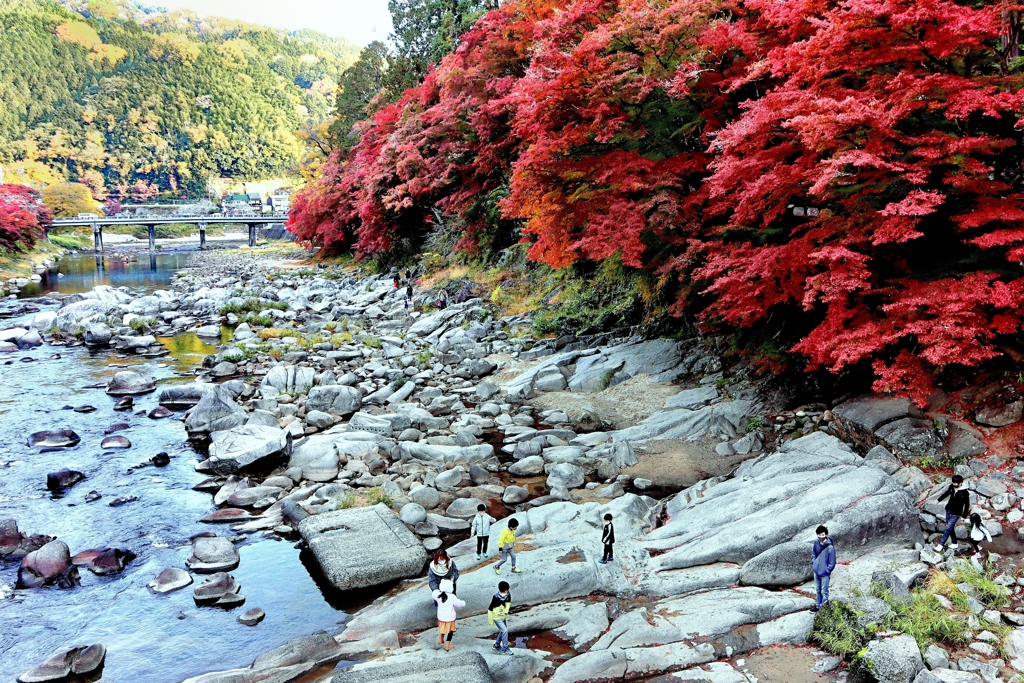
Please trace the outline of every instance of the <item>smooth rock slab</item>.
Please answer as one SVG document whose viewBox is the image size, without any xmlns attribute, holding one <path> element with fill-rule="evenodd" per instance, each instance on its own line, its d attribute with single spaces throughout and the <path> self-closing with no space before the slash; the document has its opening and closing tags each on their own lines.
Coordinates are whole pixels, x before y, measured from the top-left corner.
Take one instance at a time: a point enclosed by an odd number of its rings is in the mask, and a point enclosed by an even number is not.
<svg viewBox="0 0 1024 683">
<path fill-rule="evenodd" d="M 484 657 L 477 652 L 456 652 L 442 658 L 380 665 L 364 664 L 342 672 L 334 676 L 331 683 L 414 683 L 422 681 L 433 683 L 493 683 L 493 679 Z"/>
<path fill-rule="evenodd" d="M 418 576 L 428 558 L 426 551 L 415 536 L 388 507 L 381 503 L 372 507 L 354 508 L 321 514 L 307 518 L 300 523 L 299 532 L 312 552 L 324 574 L 334 587 L 343 590 L 369 587 L 394 580 Z"/>
<path fill-rule="evenodd" d="M 120 436 L 110 436 L 103 439 L 101 443 L 101 448 L 106 449 L 123 449 L 131 447 L 131 442 L 126 437 Z"/>
<path fill-rule="evenodd" d="M 193 594 L 194 600 L 197 604 L 211 604 L 218 601 L 227 595 L 233 594 L 237 594 L 240 589 L 240 584 L 229 574 L 220 572 L 214 574 L 201 584 L 196 587 Z"/>
<path fill-rule="evenodd" d="M 81 440 L 78 434 L 69 429 L 36 432 L 30 435 L 29 440 L 29 445 L 42 448 L 63 448 L 72 447 L 78 444 Z"/>
<path fill-rule="evenodd" d="M 261 622 L 265 617 L 265 612 L 260 608 L 252 608 L 239 616 L 238 621 L 244 625 L 249 626 L 254 626 Z"/>
<path fill-rule="evenodd" d="M 193 540 L 192 550 L 186 560 L 186 565 L 195 572 L 203 573 L 220 572 L 236 568 L 240 560 L 238 552 L 234 545 L 228 538 L 220 537 L 200 537 Z"/>
<path fill-rule="evenodd" d="M 106 652 L 105 648 L 101 643 L 87 646 L 77 646 L 60 650 L 32 669 L 18 677 L 19 683 L 41 683 L 60 680 L 70 675 L 82 675 L 91 673 L 102 666 Z"/>
<path fill-rule="evenodd" d="M 164 570 L 152 581 L 148 585 L 155 593 L 166 593 L 181 589 L 193 583 L 193 577 L 187 572 L 178 568 L 168 568 Z"/>
</svg>

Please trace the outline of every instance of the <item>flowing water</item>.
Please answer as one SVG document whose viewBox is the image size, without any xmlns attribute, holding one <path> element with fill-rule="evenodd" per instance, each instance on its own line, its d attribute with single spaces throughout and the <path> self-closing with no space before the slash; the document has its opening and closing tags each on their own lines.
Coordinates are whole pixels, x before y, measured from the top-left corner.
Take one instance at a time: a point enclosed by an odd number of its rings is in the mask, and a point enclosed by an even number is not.
<svg viewBox="0 0 1024 683">
<path fill-rule="evenodd" d="M 88 291 L 97 285 L 126 286 L 133 288 L 158 288 L 170 282 L 176 270 L 184 267 L 189 255 L 189 251 L 174 251 L 162 253 L 135 252 L 109 250 L 101 254 L 88 254 L 66 255 L 52 268 L 40 274 L 43 280 L 25 286 L 20 293 L 21 297 L 37 297 L 46 292 L 55 291 L 66 293 L 78 293 Z"/>
<path fill-rule="evenodd" d="M 146 586 L 164 567 L 184 567 L 192 536 L 206 531 L 230 536 L 230 528 L 197 521 L 214 509 L 211 495 L 190 488 L 205 477 L 194 471 L 196 454 L 186 442 L 183 424 L 177 419 L 151 420 L 143 414 L 112 411 L 115 400 L 98 387 L 118 370 L 130 367 L 155 377 L 161 383 L 191 381 L 190 368 L 215 349 L 190 334 L 162 340 L 173 355 L 151 360 L 104 351 L 48 346 L 0 357 L 0 517 L 15 517 L 22 532 L 58 536 L 75 552 L 111 546 L 130 550 L 138 556 L 121 574 L 102 578 L 82 569 L 80 588 L 14 590 L 18 563 L 0 564 L 0 681 L 10 681 L 62 646 L 102 642 L 108 650 L 103 676 L 119 683 L 172 683 L 207 671 L 246 666 L 258 655 L 289 640 L 322 629 L 335 634 L 346 615 L 334 596 L 324 592 L 292 543 L 255 535 L 239 546 L 241 565 L 232 573 L 241 584 L 245 605 L 232 611 L 194 606 L 191 587 L 165 595 L 154 595 Z M 148 255 L 142 269 L 131 263 L 97 270 L 93 256 L 65 258 L 59 266 L 67 275 L 45 279 L 39 290 L 84 291 L 96 284 L 161 286 L 183 262 L 185 255 L 159 255 L 156 269 L 148 270 Z M 74 448 L 41 453 L 27 445 L 27 435 L 38 430 L 72 428 L 82 439 Z M 83 472 L 87 478 L 58 498 L 46 489 L 46 474 L 65 467 Z M 130 427 L 117 433 L 131 440 L 131 449 L 102 451 L 99 446 L 107 427 L 124 421 Z M 263 607 L 267 618 L 254 628 L 237 623 L 237 615 L 251 607 Z M 166 468 L 146 467 L 129 471 L 162 450 L 172 455 Z M 157 393 L 136 397 L 135 411 L 147 411 L 157 406 Z M 29 322 L 30 317 L 0 320 L 0 328 Z M 137 496 L 138 500 L 116 507 L 108 504 L 117 497 Z M 95 406 L 96 412 L 79 413 L 65 407 Z M 87 504 L 86 493 L 96 490 L 103 498 Z"/>
</svg>

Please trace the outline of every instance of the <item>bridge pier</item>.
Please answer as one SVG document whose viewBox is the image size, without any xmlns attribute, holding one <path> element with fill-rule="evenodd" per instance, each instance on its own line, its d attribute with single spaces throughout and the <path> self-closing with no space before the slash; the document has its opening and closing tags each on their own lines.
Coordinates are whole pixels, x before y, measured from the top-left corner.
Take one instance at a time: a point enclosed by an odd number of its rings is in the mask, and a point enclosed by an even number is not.
<svg viewBox="0 0 1024 683">
<path fill-rule="evenodd" d="M 206 235 L 207 223 L 201 222 L 198 224 L 200 239 L 200 250 L 205 249 L 206 239 Z"/>
<path fill-rule="evenodd" d="M 248 241 L 249 247 L 255 247 L 257 238 L 257 224 L 248 224 Z"/>
<path fill-rule="evenodd" d="M 156 254 L 151 251 L 149 255 L 150 271 L 156 271 L 157 267 Z"/>
<path fill-rule="evenodd" d="M 98 253 L 103 251 L 102 226 L 97 223 L 93 223 L 92 226 L 94 237 L 94 241 L 95 249 Z"/>
<path fill-rule="evenodd" d="M 148 231 L 149 251 L 151 252 L 155 250 L 155 224 L 148 224 L 147 227 Z"/>
</svg>

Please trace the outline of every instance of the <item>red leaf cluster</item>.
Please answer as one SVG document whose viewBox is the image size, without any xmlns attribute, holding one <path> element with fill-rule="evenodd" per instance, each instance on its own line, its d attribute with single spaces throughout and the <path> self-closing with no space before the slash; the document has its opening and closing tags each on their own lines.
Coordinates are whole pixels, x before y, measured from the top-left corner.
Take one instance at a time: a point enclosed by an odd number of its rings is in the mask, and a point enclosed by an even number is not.
<svg viewBox="0 0 1024 683">
<path fill-rule="evenodd" d="M 42 205 L 40 194 L 27 186 L 16 184 L 0 184 L 0 250 L 19 252 L 29 249 L 43 236 L 43 228 L 53 220 L 50 212 Z"/>
<path fill-rule="evenodd" d="M 855 365 L 873 368 L 876 390 L 909 393 L 921 402 L 934 372 L 950 364 L 973 366 L 997 355 L 998 342 L 1021 331 L 1024 248 L 1024 157 L 1020 143 L 1024 86 L 1004 42 L 1019 7 L 997 0 L 968 4 L 945 0 L 510 0 L 484 17 L 422 83 L 362 124 L 360 141 L 346 158 L 333 158 L 322 178 L 299 195 L 289 223 L 301 240 L 372 254 L 423 238 L 439 215 L 457 216 L 465 227 L 463 247 L 472 247 L 489 228 L 488 203 L 506 187 L 497 206 L 502 220 L 518 220 L 531 257 L 557 267 L 618 256 L 626 265 L 676 275 L 684 284 L 676 310 L 690 309 L 708 324 L 752 329 L 776 314 L 795 316 L 800 335 L 792 350 L 806 356 L 809 366 L 838 372 Z M 793 206 L 817 208 L 815 214 L 794 215 Z"/>
</svg>

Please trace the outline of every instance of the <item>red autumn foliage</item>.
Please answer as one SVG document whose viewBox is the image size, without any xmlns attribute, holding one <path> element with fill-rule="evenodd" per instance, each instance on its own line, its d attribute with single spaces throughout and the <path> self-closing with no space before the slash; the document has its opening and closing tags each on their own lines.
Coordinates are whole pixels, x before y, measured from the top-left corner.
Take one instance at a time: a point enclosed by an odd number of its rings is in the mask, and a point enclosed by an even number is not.
<svg viewBox="0 0 1024 683">
<path fill-rule="evenodd" d="M 42 205 L 40 194 L 27 186 L 16 184 L 0 184 L 0 250 L 19 252 L 29 249 L 43 236 L 43 228 L 53 220 L 50 212 Z"/>
<path fill-rule="evenodd" d="M 422 83 L 363 123 L 361 140 L 345 159 L 332 159 L 323 178 L 300 194 L 289 223 L 300 239 L 326 246 L 350 246 L 363 255 L 417 244 L 445 215 L 461 222 L 465 249 L 487 240 L 497 219 L 519 221 L 531 258 L 556 266 L 615 257 L 630 266 L 677 276 L 681 284 L 676 311 L 691 310 L 706 324 L 745 331 L 786 321 L 793 346 L 811 369 L 873 369 L 875 390 L 908 394 L 922 404 L 935 374 L 951 363 L 971 367 L 999 355 L 999 345 L 1022 330 L 1024 283 L 1024 170 L 1019 119 L 1024 100 L 1017 49 L 1003 39 L 1022 7 L 1002 0 L 969 4 L 943 0 L 572 0 L 510 0 L 484 17 Z M 795 216 L 792 206 L 819 208 L 817 215 Z"/>
</svg>

